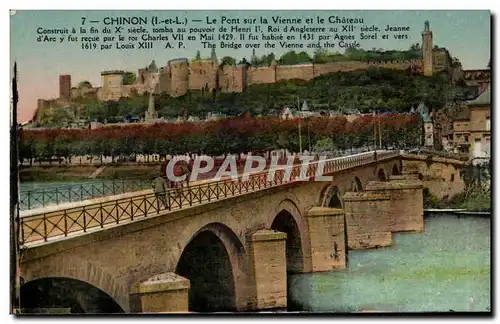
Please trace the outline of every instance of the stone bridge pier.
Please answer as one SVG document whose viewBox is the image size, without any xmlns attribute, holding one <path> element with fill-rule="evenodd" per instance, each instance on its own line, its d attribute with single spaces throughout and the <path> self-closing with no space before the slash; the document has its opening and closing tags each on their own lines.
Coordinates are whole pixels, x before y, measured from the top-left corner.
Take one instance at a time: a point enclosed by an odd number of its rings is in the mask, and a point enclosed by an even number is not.
<svg viewBox="0 0 500 324">
<path fill-rule="evenodd" d="M 343 196 L 347 233 L 347 243 L 349 249 L 360 249 L 373 248 L 391 245 L 393 232 L 410 231 L 420 232 L 424 230 L 423 195 L 423 185 L 416 175 L 409 174 L 391 175 L 388 182 L 373 181 L 368 183 L 364 192 L 348 192 Z"/>
</svg>

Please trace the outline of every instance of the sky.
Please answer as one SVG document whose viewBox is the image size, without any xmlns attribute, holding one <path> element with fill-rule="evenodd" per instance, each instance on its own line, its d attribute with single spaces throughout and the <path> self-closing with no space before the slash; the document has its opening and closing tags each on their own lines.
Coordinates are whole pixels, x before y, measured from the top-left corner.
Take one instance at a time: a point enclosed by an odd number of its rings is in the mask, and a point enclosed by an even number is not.
<svg viewBox="0 0 500 324">
<path fill-rule="evenodd" d="M 150 22 L 155 15 L 161 20 L 168 17 L 188 18 L 187 27 L 207 28 L 206 18 L 221 20 L 222 16 L 233 18 L 257 18 L 264 17 L 271 21 L 271 16 L 280 16 L 284 18 L 303 17 L 321 17 L 327 20 L 329 16 L 352 18 L 363 18 L 363 25 L 375 25 L 382 29 L 387 25 L 396 26 L 409 26 L 408 39 L 402 40 L 390 39 L 366 40 L 360 41 L 361 48 L 368 49 L 374 48 L 405 50 L 415 43 L 421 43 L 424 22 L 428 19 L 433 35 L 433 43 L 449 50 L 451 55 L 461 61 L 464 69 L 485 69 L 490 58 L 491 28 L 490 12 L 485 10 L 465 11 L 326 11 L 166 11 L 43 11 L 16 11 L 11 17 L 11 49 L 10 54 L 12 67 L 15 60 L 18 66 L 19 112 L 19 121 L 30 120 L 36 108 L 37 99 L 46 99 L 57 98 L 59 94 L 59 74 L 70 74 L 73 86 L 84 80 L 89 81 L 95 86 L 101 86 L 101 71 L 110 70 L 126 70 L 136 72 L 154 60 L 158 67 L 165 66 L 169 60 L 177 58 L 194 58 L 198 49 L 203 57 L 209 57 L 211 49 L 203 47 L 200 41 L 185 41 L 185 48 L 164 49 L 157 41 L 153 50 L 136 49 L 132 50 L 83 50 L 80 42 L 68 43 L 66 40 L 62 43 L 37 42 L 37 28 L 67 28 L 71 31 L 74 26 L 78 31 L 85 17 L 85 27 L 93 26 L 100 30 L 104 27 L 103 18 L 108 17 L 130 17 L 134 16 L 147 17 Z M 232 49 L 220 49 L 217 42 L 216 54 L 219 59 L 226 55 L 234 57 L 238 60 L 244 57 L 251 59 L 252 48 Z M 278 47 L 274 49 L 263 48 L 263 41 L 257 41 L 262 45 L 256 51 L 257 57 L 274 51 L 277 57 L 290 50 Z M 321 26 L 315 23 L 306 25 L 311 28 Z M 215 24 L 216 35 L 221 23 Z M 152 25 L 144 26 L 151 32 Z M 109 26 L 113 33 L 116 26 Z M 328 24 L 323 27 L 339 27 Z M 105 34 L 93 34 L 103 38 Z M 189 20 L 202 20 L 195 23 Z M 240 23 L 238 27 L 247 27 Z M 90 21 L 99 21 L 91 24 Z M 353 34 L 359 35 L 359 31 Z"/>
</svg>

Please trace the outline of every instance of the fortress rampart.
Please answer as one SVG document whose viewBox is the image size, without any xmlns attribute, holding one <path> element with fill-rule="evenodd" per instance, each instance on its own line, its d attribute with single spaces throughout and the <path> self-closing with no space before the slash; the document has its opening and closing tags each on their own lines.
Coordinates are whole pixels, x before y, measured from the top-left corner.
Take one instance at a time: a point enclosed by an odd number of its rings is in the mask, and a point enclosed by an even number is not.
<svg viewBox="0 0 500 324">
<path fill-rule="evenodd" d="M 210 93 L 215 89 L 225 93 L 242 92 L 250 85 L 259 84 L 269 84 L 287 80 L 298 79 L 308 81 L 325 74 L 340 72 L 348 72 L 373 68 L 385 68 L 397 70 L 406 70 L 411 69 L 418 73 L 422 73 L 422 60 L 364 61 L 344 61 L 331 63 L 317 64 L 282 65 L 274 64 L 270 66 L 250 67 L 243 65 L 226 65 L 220 66 L 214 61 L 210 59 L 190 62 L 186 59 L 175 59 L 169 61 L 167 65 L 161 68 L 159 72 L 159 82 L 155 90 L 156 94 L 165 92 L 174 97 L 181 96 L 189 91 L 204 91 Z M 128 97 L 135 93 L 143 93 L 149 90 L 147 85 L 151 73 L 146 69 L 139 69 L 136 83 L 131 85 L 121 85 L 123 71 L 102 72 L 102 90 L 100 96 L 100 100 L 116 100 L 122 97 Z"/>
</svg>

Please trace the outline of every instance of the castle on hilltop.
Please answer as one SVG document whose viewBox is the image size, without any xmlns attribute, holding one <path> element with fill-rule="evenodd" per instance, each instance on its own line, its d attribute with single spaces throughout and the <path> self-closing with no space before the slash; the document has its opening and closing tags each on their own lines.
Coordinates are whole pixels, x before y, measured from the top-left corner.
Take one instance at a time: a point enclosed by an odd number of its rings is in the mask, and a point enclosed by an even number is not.
<svg viewBox="0 0 500 324">
<path fill-rule="evenodd" d="M 228 93 L 240 93 L 245 91 L 248 86 L 255 84 L 268 84 L 291 79 L 311 80 L 319 76 L 331 73 L 364 70 L 374 67 L 398 70 L 410 70 L 414 72 L 429 76 L 441 71 L 452 72 L 452 61 L 449 53 L 446 49 L 433 47 L 432 32 L 429 27 L 430 22 L 426 21 L 422 35 L 422 59 L 385 61 L 345 61 L 319 64 L 279 65 L 274 61 L 268 66 L 256 67 L 243 64 L 235 65 L 219 65 L 213 48 L 211 59 L 201 59 L 189 61 L 185 58 L 169 60 L 166 65 L 158 69 L 159 81 L 156 86 L 155 93 L 166 93 L 173 97 L 181 96 L 190 91 L 203 91 L 210 94 L 213 90 Z M 101 72 L 101 87 L 93 87 L 89 84 L 82 83 L 77 87 L 71 87 L 71 75 L 60 75 L 60 98 L 55 101 L 69 102 L 75 99 L 92 95 L 103 101 L 117 100 L 123 97 L 129 97 L 135 94 L 141 94 L 147 91 L 149 80 L 154 72 L 149 67 L 157 64 L 153 61 L 150 66 L 138 70 L 135 84 L 124 84 L 125 71 L 107 71 Z M 37 108 L 39 112 L 48 104 L 53 105 L 50 101 L 39 99 Z"/>
</svg>

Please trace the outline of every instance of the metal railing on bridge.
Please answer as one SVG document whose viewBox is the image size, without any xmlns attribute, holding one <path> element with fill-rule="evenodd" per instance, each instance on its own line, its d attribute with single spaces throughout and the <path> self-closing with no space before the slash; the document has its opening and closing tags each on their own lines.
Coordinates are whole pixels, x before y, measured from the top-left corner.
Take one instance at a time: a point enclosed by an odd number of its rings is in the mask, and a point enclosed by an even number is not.
<svg viewBox="0 0 500 324">
<path fill-rule="evenodd" d="M 142 190 L 150 188 L 153 178 L 143 178 L 139 179 L 116 179 L 95 183 L 95 182 L 70 185 L 64 185 L 53 188 L 43 189 L 24 190 L 20 192 L 20 197 L 19 210 L 25 210 L 52 205 L 58 205 L 58 204 L 85 200 L 104 196 L 113 195 Z"/>
<path fill-rule="evenodd" d="M 173 211 L 258 191 L 300 181 L 311 181 L 315 176 L 319 163 L 323 164 L 323 175 L 330 174 L 352 168 L 369 164 L 378 161 L 390 159 L 400 155 L 400 151 L 384 151 L 375 153 L 371 152 L 321 161 L 310 162 L 307 166 L 305 177 L 301 176 L 302 163 L 292 167 L 280 166 L 274 169 L 274 176 L 269 178 L 270 172 L 268 170 L 250 175 L 245 178 L 239 175 L 237 179 L 228 179 L 204 183 L 178 189 L 171 189 L 163 194 L 146 194 L 60 210 L 51 211 L 34 215 L 26 215 L 21 217 L 21 233 L 20 240 L 22 245 L 33 242 L 41 242 L 66 237 L 73 233 L 84 232 L 101 229 L 110 226 L 155 216 L 167 211 Z"/>
</svg>

